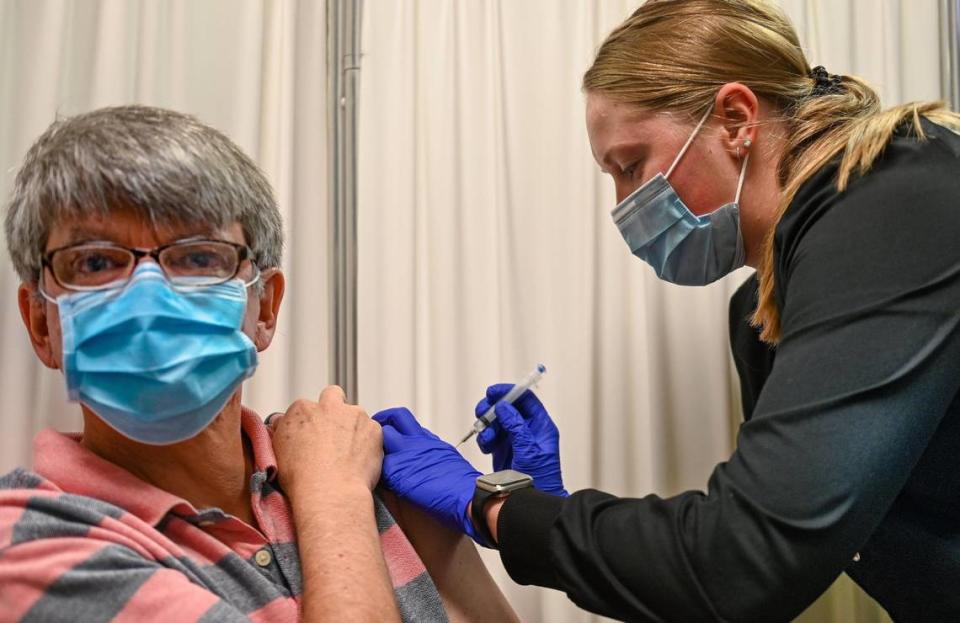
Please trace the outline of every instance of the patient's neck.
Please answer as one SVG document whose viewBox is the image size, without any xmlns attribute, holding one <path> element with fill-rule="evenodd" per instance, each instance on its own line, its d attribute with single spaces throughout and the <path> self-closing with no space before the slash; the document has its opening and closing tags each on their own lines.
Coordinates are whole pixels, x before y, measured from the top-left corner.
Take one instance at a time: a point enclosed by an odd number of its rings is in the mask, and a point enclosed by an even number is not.
<svg viewBox="0 0 960 623">
<path fill-rule="evenodd" d="M 198 435 L 185 441 L 165 446 L 153 446 L 136 442 L 118 434 L 84 406 L 84 431 L 81 444 L 99 456 L 125 469 L 148 483 L 184 499 L 198 509 L 216 507 L 242 520 L 253 527 L 257 527 L 250 505 L 249 482 L 253 467 L 252 451 L 242 432 L 240 397 L 239 390 L 212 423 Z"/>
</svg>

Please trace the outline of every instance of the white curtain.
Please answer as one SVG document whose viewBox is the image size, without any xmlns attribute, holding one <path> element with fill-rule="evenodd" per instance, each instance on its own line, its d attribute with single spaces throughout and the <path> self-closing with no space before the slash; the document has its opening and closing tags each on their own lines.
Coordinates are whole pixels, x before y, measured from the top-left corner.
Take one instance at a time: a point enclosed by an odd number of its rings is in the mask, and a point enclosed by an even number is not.
<svg viewBox="0 0 960 623">
<path fill-rule="evenodd" d="M 579 80 L 601 38 L 636 6 L 639 0 L 366 0 L 361 100 L 359 287 L 359 370 L 361 403 L 371 411 L 394 404 L 410 405 L 427 425 L 448 440 L 461 436 L 487 383 L 514 380 L 541 361 L 549 367 L 540 392 L 560 425 L 566 478 L 569 488 L 600 487 L 622 495 L 665 494 L 703 486 L 714 464 L 729 455 L 739 415 L 726 338 L 726 300 L 744 273 L 705 289 L 681 289 L 657 282 L 644 265 L 631 258 L 608 217 L 614 194 L 593 163 L 586 143 Z M 325 2 L 314 0 L 0 0 L 0 196 L 6 197 L 27 146 L 58 115 L 136 101 L 190 112 L 227 133 L 263 167 L 277 191 L 286 222 L 288 293 L 277 335 L 244 399 L 263 414 L 282 408 L 295 397 L 313 395 L 329 381 L 329 318 Z M 937 0 L 784 0 L 813 61 L 835 72 L 861 74 L 877 85 L 886 102 L 940 98 Z M 79 428 L 77 409 L 64 403 L 62 378 L 36 362 L 16 309 L 16 278 L 0 248 L 0 472 L 29 463 L 30 439 L 39 427 Z M 594 621 L 556 593 L 512 585 L 493 556 L 486 558 L 525 621 Z M 846 582 L 813 607 L 806 621 L 876 621 L 877 611 Z M 486 469 L 487 459 L 470 449 L 475 464 Z"/>
<path fill-rule="evenodd" d="M 285 221 L 287 242 L 284 267 L 288 277 L 287 295 L 273 346 L 263 355 L 256 377 L 246 386 L 245 402 L 263 414 L 284 409 L 295 396 L 315 396 L 328 381 L 329 306 L 326 111 L 326 63 L 325 8 L 324 2 L 285 0 L 0 0 L 0 197 L 8 197 L 15 173 L 29 144 L 59 115 L 70 115 L 104 106 L 137 103 L 161 106 L 191 113 L 229 135 L 264 169 L 275 188 Z M 66 402 L 62 375 L 42 367 L 32 351 L 16 307 L 17 280 L 4 248 L 0 254 L 0 400 L 0 473 L 29 462 L 32 435 L 43 426 L 80 430 L 79 408 Z"/>
<path fill-rule="evenodd" d="M 560 427 L 565 479 L 569 488 L 598 487 L 627 497 L 704 487 L 713 465 L 729 456 L 740 415 L 727 338 L 727 299 L 749 270 L 707 288 L 685 289 L 660 283 L 645 265 L 631 257 L 608 215 L 614 204 L 612 186 L 592 160 L 584 128 L 580 79 L 602 38 L 638 5 L 638 1 L 544 0 L 366 0 L 364 18 L 359 159 L 359 390 L 361 402 L 371 411 L 395 404 L 408 404 L 428 427 L 447 440 L 457 440 L 471 423 L 474 405 L 489 382 L 516 380 L 540 361 L 549 369 L 539 391 Z M 812 61 L 836 73 L 857 73 L 876 83 L 887 105 L 910 99 L 940 99 L 937 0 L 794 0 L 781 3 L 795 22 Z M 564 622 L 598 620 L 577 610 L 561 593 L 512 585 L 494 556 L 485 558 L 525 621 Z M 806 621 L 881 621 L 879 611 L 846 581 L 804 615 Z M 480 469 L 490 469 L 489 460 L 472 447 L 467 453 Z"/>
</svg>

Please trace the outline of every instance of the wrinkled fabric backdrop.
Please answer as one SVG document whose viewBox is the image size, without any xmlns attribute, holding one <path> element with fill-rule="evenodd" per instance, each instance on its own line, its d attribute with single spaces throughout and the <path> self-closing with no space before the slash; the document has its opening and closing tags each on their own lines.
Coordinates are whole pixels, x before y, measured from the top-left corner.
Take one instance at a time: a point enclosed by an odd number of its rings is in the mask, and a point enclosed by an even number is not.
<svg viewBox="0 0 960 623">
<path fill-rule="evenodd" d="M 487 383 L 517 380 L 540 361 L 549 367 L 539 392 L 559 425 L 567 488 L 599 487 L 628 497 L 703 488 L 714 465 L 729 456 L 740 419 L 738 393 L 727 341 L 727 298 L 749 272 L 745 269 L 708 288 L 690 289 L 660 283 L 646 266 L 631 257 L 609 217 L 614 192 L 591 158 L 584 128 L 580 78 L 602 38 L 637 6 L 636 0 L 365 0 L 360 103 L 359 180 L 358 372 L 360 401 L 371 413 L 387 406 L 406 404 L 438 435 L 452 441 L 464 433 Z M 315 396 L 330 380 L 330 270 L 325 5 L 321 0 L 0 0 L 0 195 L 7 197 L 25 150 L 55 117 L 134 101 L 191 112 L 229 135 L 260 164 L 274 185 L 285 220 L 287 295 L 276 340 L 245 390 L 245 402 L 265 415 L 302 396 Z M 935 0 L 783 0 L 813 64 L 865 77 L 878 88 L 885 104 L 940 97 L 939 3 Z M 5 251 L 0 256 L 0 472 L 29 462 L 31 437 L 44 426 L 76 431 L 79 409 L 65 403 L 62 377 L 36 361 L 17 311 L 15 277 Z M 601 620 L 574 608 L 562 594 L 510 583 L 496 557 L 485 558 L 524 621 L 569 623 Z M 843 578 L 800 621 L 886 621 L 880 609 Z M 490 462 L 473 447 L 466 452 L 479 469 L 488 471 Z"/>
</svg>

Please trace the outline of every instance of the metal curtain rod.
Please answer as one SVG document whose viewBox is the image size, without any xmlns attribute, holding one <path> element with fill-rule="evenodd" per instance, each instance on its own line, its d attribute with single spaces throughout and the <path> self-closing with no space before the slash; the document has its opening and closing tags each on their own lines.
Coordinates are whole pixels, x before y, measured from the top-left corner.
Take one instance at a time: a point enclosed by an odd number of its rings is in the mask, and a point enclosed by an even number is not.
<svg viewBox="0 0 960 623">
<path fill-rule="evenodd" d="M 941 31 L 940 35 L 941 51 L 941 91 L 943 99 L 947 101 L 953 111 L 960 111 L 960 31 L 958 31 L 958 22 L 960 22 L 960 0 L 940 0 L 940 17 Z"/>
<path fill-rule="evenodd" d="M 362 14 L 362 0 L 327 0 L 328 125 L 330 133 L 330 153 L 329 164 L 332 246 L 332 334 L 333 339 L 332 358 L 333 381 L 344 389 L 349 401 L 356 402 L 358 389 L 357 370 L 357 130 Z"/>
</svg>

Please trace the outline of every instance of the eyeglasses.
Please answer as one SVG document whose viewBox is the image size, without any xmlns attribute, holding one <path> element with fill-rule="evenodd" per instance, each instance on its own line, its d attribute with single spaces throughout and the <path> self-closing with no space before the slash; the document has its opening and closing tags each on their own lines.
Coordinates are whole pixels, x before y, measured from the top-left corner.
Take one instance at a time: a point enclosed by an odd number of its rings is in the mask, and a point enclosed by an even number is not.
<svg viewBox="0 0 960 623">
<path fill-rule="evenodd" d="M 88 291 L 122 287 L 131 277 L 140 259 L 149 256 L 156 261 L 172 285 L 181 288 L 205 287 L 227 282 L 238 276 L 244 261 L 253 258 L 250 247 L 226 241 L 202 239 L 185 239 L 151 249 L 135 249 L 108 242 L 87 242 L 61 247 L 47 252 L 42 258 L 42 265 L 48 268 L 57 284 L 68 290 Z M 248 286 L 259 278 L 259 268 L 251 261 L 251 275 L 243 281 Z"/>
</svg>

